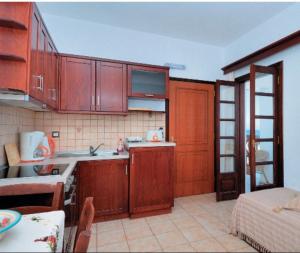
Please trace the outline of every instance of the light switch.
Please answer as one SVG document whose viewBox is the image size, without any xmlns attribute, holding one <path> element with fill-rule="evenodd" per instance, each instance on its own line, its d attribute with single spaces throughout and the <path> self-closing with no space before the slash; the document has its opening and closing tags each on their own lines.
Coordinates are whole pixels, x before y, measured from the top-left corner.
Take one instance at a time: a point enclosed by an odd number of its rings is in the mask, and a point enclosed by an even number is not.
<svg viewBox="0 0 300 253">
<path fill-rule="evenodd" d="M 52 137 L 55 138 L 59 138 L 60 136 L 60 132 L 58 131 L 52 131 Z"/>
</svg>

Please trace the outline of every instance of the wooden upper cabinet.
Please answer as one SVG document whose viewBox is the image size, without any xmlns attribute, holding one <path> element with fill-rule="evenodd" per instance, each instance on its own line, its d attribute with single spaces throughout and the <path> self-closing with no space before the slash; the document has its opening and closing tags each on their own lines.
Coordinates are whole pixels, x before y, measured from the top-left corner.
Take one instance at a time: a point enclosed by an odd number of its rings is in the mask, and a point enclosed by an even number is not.
<svg viewBox="0 0 300 253">
<path fill-rule="evenodd" d="M 0 88 L 16 90 L 20 91 L 33 97 L 41 102 L 49 105 L 55 109 L 57 103 L 49 99 L 49 87 L 58 87 L 57 70 L 52 66 L 57 66 L 57 56 L 52 59 L 50 64 L 49 53 L 52 52 L 58 53 L 44 24 L 36 4 L 32 3 L 18 3 L 9 2 L 5 3 L 0 3 L 0 32 L 1 36 L 0 51 L 0 76 L 2 77 L 0 81 Z"/>
<path fill-rule="evenodd" d="M 126 65 L 117 63 L 98 61 L 96 65 L 96 100 L 96 110 L 104 112 L 127 112 L 127 94 L 126 71 Z"/>
<path fill-rule="evenodd" d="M 144 213 L 155 212 L 163 210 L 169 210 L 173 204 L 173 173 L 174 151 L 174 147 L 157 147 L 153 148 L 130 148 L 130 163 L 130 212 L 131 216 L 140 215 Z"/>
<path fill-rule="evenodd" d="M 95 106 L 95 61 L 91 60 L 72 57 L 61 57 L 61 75 L 60 98 L 60 110 L 65 111 L 84 112 L 95 111 L 96 107 Z"/>
<path fill-rule="evenodd" d="M 168 98 L 169 82 L 169 68 L 165 67 L 153 67 L 138 65 L 128 65 L 128 96 L 134 97 L 149 98 L 159 98 L 161 99 Z"/>
</svg>

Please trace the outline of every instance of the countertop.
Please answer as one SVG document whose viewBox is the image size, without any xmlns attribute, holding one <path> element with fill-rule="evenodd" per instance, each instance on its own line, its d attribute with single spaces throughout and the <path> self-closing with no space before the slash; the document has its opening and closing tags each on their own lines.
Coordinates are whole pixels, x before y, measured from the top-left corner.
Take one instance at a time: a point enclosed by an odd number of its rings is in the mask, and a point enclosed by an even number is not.
<svg viewBox="0 0 300 253">
<path fill-rule="evenodd" d="M 127 142 L 126 141 L 125 146 L 127 149 L 139 147 L 172 147 L 176 146 L 176 143 L 174 142 L 135 142 L 129 143 Z"/>
<path fill-rule="evenodd" d="M 77 163 L 81 161 L 104 160 L 127 159 L 129 159 L 129 155 L 126 151 L 118 155 L 103 155 L 91 156 L 69 157 L 62 157 L 48 158 L 42 161 L 37 162 L 23 163 L 18 164 L 18 166 L 42 165 L 55 164 L 68 164 L 67 168 L 62 175 L 37 176 L 33 177 L 9 178 L 4 178 L 0 179 L 0 186 L 7 185 L 27 183 L 45 183 L 56 184 L 57 182 L 61 182 L 66 183 L 68 178 L 72 173 Z M 77 154 L 81 152 L 76 151 Z"/>
</svg>

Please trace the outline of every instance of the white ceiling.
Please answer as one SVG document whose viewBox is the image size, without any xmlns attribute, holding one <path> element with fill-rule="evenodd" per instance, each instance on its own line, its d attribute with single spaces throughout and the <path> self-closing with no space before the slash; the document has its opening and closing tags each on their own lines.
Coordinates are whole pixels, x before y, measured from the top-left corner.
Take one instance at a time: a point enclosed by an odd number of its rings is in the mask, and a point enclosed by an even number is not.
<svg viewBox="0 0 300 253">
<path fill-rule="evenodd" d="M 139 3 L 135 2 L 127 3 L 107 3 L 95 2 L 91 3 L 75 2 L 64 3 L 54 2 L 37 3 L 42 14 L 49 14 L 74 18 L 125 28 L 167 36 L 171 37 L 219 46 L 225 46 L 227 45 L 242 35 L 288 7 L 291 3 L 276 3 L 272 2 L 264 3 L 242 3 L 234 2 L 228 3 L 224 2 L 220 3 L 215 2 L 211 3 L 206 2 L 192 3 Z"/>
</svg>

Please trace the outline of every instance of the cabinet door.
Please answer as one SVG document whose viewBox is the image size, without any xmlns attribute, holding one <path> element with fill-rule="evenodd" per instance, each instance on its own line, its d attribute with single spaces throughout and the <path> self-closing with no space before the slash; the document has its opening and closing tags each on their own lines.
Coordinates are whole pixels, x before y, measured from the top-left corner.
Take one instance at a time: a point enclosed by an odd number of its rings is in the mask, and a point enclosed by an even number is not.
<svg viewBox="0 0 300 253">
<path fill-rule="evenodd" d="M 173 202 L 173 166 L 174 152 L 172 147 L 161 147 L 157 148 L 136 148 L 131 150 L 130 181 L 130 212 L 131 214 L 143 212 L 152 211 L 169 208 L 172 206 Z"/>
<path fill-rule="evenodd" d="M 57 63 L 58 57 L 54 46 L 52 42 L 48 36 L 47 41 L 47 50 L 46 59 L 45 80 L 45 100 L 47 104 L 54 108 L 58 107 L 57 106 L 57 94 L 58 96 L 57 89 L 58 84 L 57 81 L 58 81 L 57 76 Z"/>
<path fill-rule="evenodd" d="M 96 188 L 96 192 L 94 198 L 94 203 L 96 211 L 96 216 L 104 216 L 108 215 L 119 214 L 128 212 L 128 160 L 106 160 L 104 161 L 95 161 L 96 178 L 94 179 L 97 181 Z"/>
<path fill-rule="evenodd" d="M 161 99 L 168 98 L 169 76 L 169 68 L 141 66 L 135 65 L 128 65 L 128 96 L 134 97 L 151 98 L 157 98 Z"/>
<path fill-rule="evenodd" d="M 79 162 L 78 165 L 78 192 L 77 194 L 78 198 L 78 203 L 79 209 L 78 207 L 79 215 L 80 215 L 82 209 L 84 204 L 85 199 L 88 197 L 94 197 L 96 194 L 96 171 L 94 168 L 94 162 L 92 161 L 85 161 L 83 162 Z"/>
<path fill-rule="evenodd" d="M 34 97 L 38 96 L 40 90 L 39 90 L 42 84 L 42 79 L 39 70 L 39 64 L 38 59 L 39 61 L 39 55 L 38 51 L 39 47 L 40 28 L 41 22 L 40 18 L 38 14 L 35 6 L 33 6 L 32 18 L 31 25 L 31 62 L 30 67 L 29 90 L 30 94 Z"/>
<path fill-rule="evenodd" d="M 61 62 L 61 76 L 60 99 L 60 110 L 65 111 L 83 111 L 81 112 L 94 111 L 95 109 L 95 61 L 84 59 L 68 57 L 62 57 Z"/>
<path fill-rule="evenodd" d="M 97 62 L 97 77 L 96 94 L 97 100 L 96 110 L 104 112 L 127 112 L 127 96 L 126 69 L 126 65 L 117 63 L 105 62 Z"/>
</svg>

